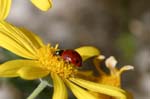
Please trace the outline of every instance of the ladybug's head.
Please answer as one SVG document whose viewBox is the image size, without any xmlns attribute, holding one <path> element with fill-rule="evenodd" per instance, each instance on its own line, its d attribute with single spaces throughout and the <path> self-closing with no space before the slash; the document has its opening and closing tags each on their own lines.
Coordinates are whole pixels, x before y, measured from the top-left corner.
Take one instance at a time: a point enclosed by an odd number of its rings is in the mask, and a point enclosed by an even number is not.
<svg viewBox="0 0 150 99">
<path fill-rule="evenodd" d="M 64 50 L 57 50 L 55 53 L 55 55 L 60 56 L 61 56 Z"/>
</svg>

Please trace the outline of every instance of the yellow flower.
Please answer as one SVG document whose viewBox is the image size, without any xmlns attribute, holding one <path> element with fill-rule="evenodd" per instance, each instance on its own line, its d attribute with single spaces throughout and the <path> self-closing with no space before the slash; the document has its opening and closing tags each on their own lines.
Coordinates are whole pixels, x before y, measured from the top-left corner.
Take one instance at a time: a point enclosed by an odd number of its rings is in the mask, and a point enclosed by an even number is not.
<svg viewBox="0 0 150 99">
<path fill-rule="evenodd" d="M 0 0 L 0 20 L 3 20 L 8 16 L 11 5 L 11 0 Z"/>
<path fill-rule="evenodd" d="M 6 19 L 7 15 L 8 16 L 11 6 L 12 0 L 0 0 L 0 20 L 2 20 Z M 31 0 L 32 3 L 38 8 L 43 11 L 47 11 L 48 9 L 52 7 L 52 0 Z"/>
<path fill-rule="evenodd" d="M 107 59 L 106 60 L 105 62 L 106 66 L 109 70 L 109 74 L 104 72 L 101 68 L 101 64 L 100 66 L 101 61 L 105 59 L 106 58 L 102 55 L 100 55 L 96 57 L 93 61 L 95 65 L 94 65 L 98 73 L 98 76 L 95 76 L 92 71 L 82 71 L 78 72 L 78 77 L 84 78 L 97 83 L 113 86 L 120 88 L 121 86 L 121 80 L 120 82 L 122 72 L 129 70 L 133 70 L 135 68 L 132 66 L 128 65 L 124 66 L 120 69 L 118 69 L 116 68 L 117 60 L 112 56 Z M 91 93 L 100 99 L 116 99 L 112 97 L 107 95 L 97 93 L 90 91 Z M 128 97 L 128 99 L 133 99 L 133 96 L 128 92 L 127 91 Z"/>
<path fill-rule="evenodd" d="M 53 48 L 50 44 L 46 45 L 45 45 L 39 37 L 33 33 L 27 30 L 20 28 L 18 28 L 3 21 L 0 21 L 0 46 L 24 58 L 25 59 L 12 60 L 4 63 L 0 65 L 0 77 L 20 77 L 27 80 L 32 80 L 41 78 L 47 76 L 51 77 L 53 81 L 54 90 L 53 99 L 67 99 L 68 97 L 66 86 L 68 86 L 76 97 L 79 99 L 98 99 L 95 95 L 90 92 L 91 91 L 95 93 L 104 94 L 110 96 L 116 97 L 118 99 L 126 99 L 128 98 L 127 94 L 128 93 L 120 88 L 108 85 L 97 83 L 87 80 L 82 79 L 75 75 L 79 73 L 79 71 L 77 67 L 72 64 L 65 61 L 59 56 L 54 55 L 55 53 L 58 49 L 58 45 L 54 46 Z M 94 47 L 89 46 L 86 46 L 75 49 L 81 56 L 83 60 L 85 60 L 91 57 L 99 55 L 101 53 Z"/>
<path fill-rule="evenodd" d="M 52 7 L 52 0 L 31 0 L 32 3 L 38 8 L 43 11 L 47 11 L 48 9 Z"/>
</svg>

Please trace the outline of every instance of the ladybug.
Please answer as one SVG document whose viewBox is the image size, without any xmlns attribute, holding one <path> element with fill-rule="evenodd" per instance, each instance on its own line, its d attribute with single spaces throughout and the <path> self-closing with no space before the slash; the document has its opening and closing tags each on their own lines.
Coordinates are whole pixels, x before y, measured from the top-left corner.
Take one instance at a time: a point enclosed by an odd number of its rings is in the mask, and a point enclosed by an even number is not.
<svg viewBox="0 0 150 99">
<path fill-rule="evenodd" d="M 73 64 L 78 67 L 81 67 L 82 65 L 82 59 L 78 52 L 74 51 L 76 50 L 66 49 L 68 50 L 59 50 L 55 52 L 55 56 L 56 55 L 62 56 L 60 57 L 65 60 L 65 61 Z"/>
</svg>

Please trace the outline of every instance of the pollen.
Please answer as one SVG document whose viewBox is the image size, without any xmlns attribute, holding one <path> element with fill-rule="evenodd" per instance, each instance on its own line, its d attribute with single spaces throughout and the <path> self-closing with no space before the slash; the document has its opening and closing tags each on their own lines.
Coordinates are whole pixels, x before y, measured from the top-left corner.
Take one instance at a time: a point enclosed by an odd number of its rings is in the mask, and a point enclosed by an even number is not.
<svg viewBox="0 0 150 99">
<path fill-rule="evenodd" d="M 56 56 L 55 53 L 58 49 L 58 45 L 54 46 L 56 47 L 51 47 L 51 45 L 49 44 L 46 46 L 44 46 L 38 50 L 37 54 L 38 56 L 38 61 L 40 62 L 41 66 L 41 68 L 45 69 L 47 71 L 51 71 L 49 72 L 53 73 L 51 72 L 56 73 L 63 78 L 67 78 L 71 76 L 74 76 L 76 74 L 77 70 L 77 69 L 74 65 L 63 60 L 60 56 Z"/>
</svg>

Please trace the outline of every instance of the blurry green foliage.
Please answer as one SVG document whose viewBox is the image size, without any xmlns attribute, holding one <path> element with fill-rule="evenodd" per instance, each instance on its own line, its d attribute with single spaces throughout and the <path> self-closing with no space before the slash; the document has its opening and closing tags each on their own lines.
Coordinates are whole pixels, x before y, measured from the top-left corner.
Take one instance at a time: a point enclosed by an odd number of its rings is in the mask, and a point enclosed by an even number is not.
<svg viewBox="0 0 150 99">
<path fill-rule="evenodd" d="M 134 58 L 136 47 L 136 46 L 133 35 L 130 33 L 122 33 L 116 41 L 116 43 L 117 47 L 116 47 L 121 53 L 120 52 L 121 56 L 122 58 L 123 56 L 123 59 L 129 62 L 132 62 Z"/>
</svg>

